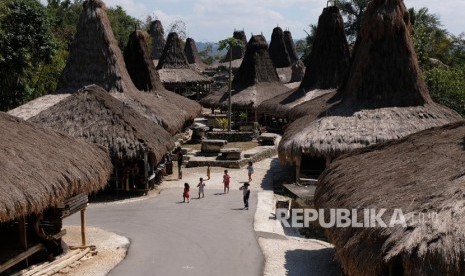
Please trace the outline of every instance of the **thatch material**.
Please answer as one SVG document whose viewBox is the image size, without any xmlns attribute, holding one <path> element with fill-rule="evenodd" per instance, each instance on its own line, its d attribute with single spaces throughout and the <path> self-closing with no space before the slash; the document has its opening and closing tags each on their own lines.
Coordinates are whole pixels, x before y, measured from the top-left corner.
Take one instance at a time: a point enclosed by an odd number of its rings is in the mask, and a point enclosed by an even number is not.
<svg viewBox="0 0 465 276">
<path fill-rule="evenodd" d="M 149 31 L 149 33 L 152 39 L 152 45 L 151 58 L 157 60 L 161 58 L 162 53 L 165 46 L 164 30 L 161 21 L 157 20 L 150 22 Z"/>
<path fill-rule="evenodd" d="M 297 82 L 301 82 L 303 79 L 305 72 L 305 67 L 304 63 L 300 60 L 298 60 L 292 64 L 291 71 L 292 71 L 290 83 Z"/>
<path fill-rule="evenodd" d="M 123 161 L 143 159 L 145 153 L 151 154 L 154 158 L 155 165 L 159 162 L 165 153 L 173 149 L 174 142 L 170 134 L 161 127 L 141 115 L 130 107 L 111 96 L 108 92 L 97 86 L 89 86 L 29 119 L 30 121 L 79 138 L 83 138 L 91 142 L 108 148 L 113 160 Z"/>
<path fill-rule="evenodd" d="M 296 133 L 292 131 L 284 135 L 279 146 L 279 153 L 282 160 L 298 160 L 302 154 L 321 157 L 334 157 L 353 149 L 403 137 L 421 130 L 442 125 L 462 119 L 456 112 L 432 102 L 421 74 L 409 34 L 410 26 L 407 10 L 401 0 L 372 0 L 367 8 L 361 30 L 361 36 L 348 79 L 344 87 L 344 97 L 341 103 L 326 111 L 328 117 L 312 122 L 305 117 L 293 123 L 288 129 L 301 129 Z"/>
<path fill-rule="evenodd" d="M 348 105 L 360 105 L 365 108 L 371 108 L 393 106 L 409 106 L 420 105 L 432 102 L 419 67 L 410 33 L 412 27 L 409 20 L 409 15 L 402 0 L 377 0 L 371 2 L 364 15 L 364 20 L 360 32 L 361 38 L 353 62 L 345 89 L 347 96 L 344 101 Z"/>
<path fill-rule="evenodd" d="M 288 111 L 287 112 L 288 118 L 290 121 L 294 121 L 302 117 L 306 116 L 306 124 L 317 119 L 329 115 L 325 112 L 333 106 L 341 102 L 342 96 L 338 91 L 332 90 L 332 91 L 323 95 L 308 101 L 306 101 L 295 106 Z"/>
<path fill-rule="evenodd" d="M 233 62 L 235 60 L 242 59 L 244 56 L 246 46 L 245 46 L 247 43 L 247 39 L 244 31 L 243 30 L 241 31 L 234 31 L 233 34 L 233 38 L 237 39 L 243 42 L 243 46 L 237 46 L 230 49 L 228 51 L 222 62 L 229 62 L 231 57 L 231 50 L 232 52 L 232 58 Z"/>
<path fill-rule="evenodd" d="M 373 227 L 369 228 L 329 228 L 326 232 L 330 242 L 335 245 L 337 257 L 346 275 L 464 275 L 465 235 L 463 226 L 465 222 L 464 195 L 463 189 L 465 170 L 463 164 L 465 160 L 464 143 L 465 123 L 461 122 L 421 132 L 402 139 L 353 152 L 334 161 L 320 178 L 315 198 L 317 207 L 327 210 L 336 208 L 359 209 L 357 221 L 363 221 L 363 208 L 387 209 L 382 219 L 389 224 L 394 208 L 401 209 L 404 215 L 414 214 L 415 218 L 407 220 L 408 227 L 397 226 L 392 228 Z M 420 214 L 423 214 L 424 223 L 420 221 Z"/>
<path fill-rule="evenodd" d="M 306 71 L 300 87 L 306 90 L 317 89 L 332 89 L 340 87 L 345 79 L 347 73 L 349 69 L 350 59 L 350 55 L 349 48 L 344 29 L 344 23 L 338 8 L 334 6 L 323 8 L 322 14 L 320 15 L 314 41 Z"/>
<path fill-rule="evenodd" d="M 375 144 L 400 138 L 422 130 L 450 123 L 461 119 L 460 115 L 439 105 L 433 104 L 423 106 L 392 108 L 384 108 L 358 111 L 351 116 L 329 116 L 306 124 L 307 116 L 301 118 L 290 125 L 286 131 L 279 146 L 280 156 L 283 160 L 292 159 L 302 154 L 319 157 L 331 157 L 333 158 L 351 150 Z M 295 129 L 299 131 L 295 133 L 290 130 Z"/>
<path fill-rule="evenodd" d="M 105 151 L 101 148 L 78 139 L 47 129 L 0 112 L 0 126 L 3 130 L 0 134 L 0 172 L 2 176 L 0 182 L 1 192 L 0 207 L 0 223 L 35 213 L 39 213 L 51 206 L 55 206 L 62 203 L 65 199 L 81 193 L 89 193 L 98 191 L 104 187 L 112 171 L 111 161 Z"/>
<path fill-rule="evenodd" d="M 349 48 L 344 31 L 344 26 L 342 18 L 337 7 L 326 7 L 320 17 L 310 58 L 310 61 L 298 90 L 288 92 L 285 97 L 279 97 L 271 99 L 263 103 L 259 110 L 263 113 L 265 113 L 280 117 L 288 117 L 290 110 L 294 107 L 306 101 L 309 101 L 316 97 L 321 96 L 320 90 L 325 90 L 336 89 L 340 87 L 345 79 L 349 68 L 350 58 Z M 316 110 L 319 114 L 323 110 L 317 107 Z M 319 105 L 319 103 L 314 104 Z"/>
<path fill-rule="evenodd" d="M 195 42 L 195 40 L 191 38 L 187 38 L 186 43 L 184 48 L 184 52 L 187 58 L 188 63 L 191 64 L 195 64 L 198 66 L 206 67 L 202 60 L 197 49 Z"/>
<path fill-rule="evenodd" d="M 272 61 L 275 68 L 283 68 L 291 66 L 291 62 L 289 54 L 287 50 L 285 41 L 284 40 L 284 35 L 283 31 L 279 26 L 273 29 L 270 43 L 268 51 Z"/>
<path fill-rule="evenodd" d="M 35 99 L 7 112 L 9 114 L 16 117 L 26 120 L 53 106 L 57 104 L 71 95 L 72 94 L 51 94 L 49 95 L 45 95 L 41 97 Z"/>
<path fill-rule="evenodd" d="M 284 31 L 284 40 L 287 52 L 289 56 L 291 63 L 293 64 L 298 61 L 299 61 L 299 58 L 297 54 L 295 42 L 294 41 L 291 33 L 289 30 L 285 30 L 287 31 Z"/>
<path fill-rule="evenodd" d="M 124 54 L 124 58 L 127 70 L 134 84 L 139 90 L 144 91 L 160 90 L 164 88 L 161 82 L 152 60 L 149 55 L 147 43 L 147 38 L 148 34 L 144 31 L 136 30 L 130 35 Z"/>
<path fill-rule="evenodd" d="M 190 68 L 188 64 L 189 64 L 185 55 L 179 39 L 177 33 L 171 32 L 168 36 L 167 41 L 165 46 L 161 57 L 156 68 L 157 70 L 164 69 L 171 69 Z"/>
<path fill-rule="evenodd" d="M 267 50 L 268 46 L 265 38 L 261 35 L 256 35 L 251 38 L 246 47 L 246 52 L 242 63 L 232 82 L 232 87 L 233 91 L 232 102 L 233 106 L 242 108 L 247 107 L 255 108 L 266 100 L 281 94 L 289 90 L 287 87 L 280 83 L 275 69 L 272 63 Z M 201 103 L 206 106 L 226 106 L 228 98 L 227 91 L 227 87 L 202 99 Z"/>
<path fill-rule="evenodd" d="M 161 125 L 171 133 L 175 133 L 200 112 L 201 107 L 196 103 L 166 90 L 159 90 L 154 93 L 145 93 L 138 90 L 134 85 L 127 71 L 123 57 L 112 31 L 110 23 L 106 13 L 104 4 L 99 0 L 88 0 L 83 3 L 84 8 L 80 18 L 75 39 L 72 43 L 68 60 L 59 82 L 58 93 L 73 93 L 88 85 L 96 84 L 111 92 L 113 96 L 125 102 L 144 116 Z"/>
<path fill-rule="evenodd" d="M 166 44 L 162 55 L 156 68 L 157 68 L 162 84 L 178 84 L 182 85 L 189 84 L 207 84 L 213 82 L 210 78 L 203 75 L 190 67 L 183 49 L 177 34 L 173 32 L 168 35 Z"/>
<path fill-rule="evenodd" d="M 87 85 L 96 84 L 111 92 L 121 92 L 135 88 L 131 81 L 127 82 L 130 78 L 126 70 L 123 58 L 117 42 L 111 30 L 111 25 L 106 13 L 106 8 L 104 3 L 100 0 L 88 0 L 83 2 L 83 10 L 80 16 L 75 37 L 70 47 L 70 53 L 63 71 L 58 81 L 57 88 L 57 93 L 72 93 Z"/>
<path fill-rule="evenodd" d="M 304 90 L 297 88 L 298 89 L 293 89 L 286 92 L 263 102 L 260 105 L 257 109 L 258 112 L 262 114 L 269 114 L 277 117 L 284 118 L 289 118 L 289 112 L 295 107 L 303 103 L 307 102 L 324 95 L 336 91 L 334 90 L 313 90 L 306 93 Z M 319 109 L 320 113 L 323 109 Z"/>
</svg>

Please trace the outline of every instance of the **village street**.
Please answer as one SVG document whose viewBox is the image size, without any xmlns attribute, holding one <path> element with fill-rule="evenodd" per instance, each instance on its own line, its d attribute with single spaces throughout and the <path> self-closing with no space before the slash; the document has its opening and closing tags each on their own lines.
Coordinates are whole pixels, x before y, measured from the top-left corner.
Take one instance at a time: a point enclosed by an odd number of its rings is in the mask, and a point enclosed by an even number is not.
<svg viewBox="0 0 465 276">
<path fill-rule="evenodd" d="M 251 195 L 251 205 L 249 210 L 243 210 L 242 192 L 238 190 L 241 180 L 246 180 L 246 170 L 231 170 L 232 182 L 230 194 L 223 195 L 221 180 L 223 168 L 212 168 L 212 179 L 207 182 L 205 198 L 196 200 L 197 190 L 196 186 L 199 177 L 203 176 L 204 168 L 183 169 L 185 178 L 181 181 L 177 180 L 166 181 L 162 184 L 163 190 L 160 195 L 151 198 L 118 203 L 100 204 L 92 204 L 87 210 L 87 226 L 100 228 L 129 238 L 131 243 L 126 258 L 108 275 L 262 275 L 264 260 L 253 227 L 253 223 L 257 200 L 256 188 Z M 185 180 L 191 184 L 191 203 L 181 203 L 182 186 Z M 79 225 L 79 216 L 74 216 L 65 220 L 65 224 Z M 268 171 L 256 168 L 258 176 Z"/>
</svg>

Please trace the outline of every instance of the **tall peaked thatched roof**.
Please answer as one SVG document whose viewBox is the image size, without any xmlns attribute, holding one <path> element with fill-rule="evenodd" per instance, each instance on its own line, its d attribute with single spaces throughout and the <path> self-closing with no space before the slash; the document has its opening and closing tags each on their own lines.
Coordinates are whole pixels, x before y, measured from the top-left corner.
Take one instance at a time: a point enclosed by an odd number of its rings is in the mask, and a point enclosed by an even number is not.
<svg viewBox="0 0 465 276">
<path fill-rule="evenodd" d="M 291 33 L 289 30 L 285 30 L 287 31 L 284 31 L 284 40 L 287 52 L 289 56 L 290 60 L 292 64 L 298 61 L 299 59 L 298 54 L 297 56 L 296 46 Z"/>
<path fill-rule="evenodd" d="M 363 221 L 363 209 L 367 208 L 387 211 L 381 217 L 384 222 L 390 222 L 394 209 L 401 209 L 407 220 L 407 227 L 399 226 L 384 228 L 378 226 L 369 228 L 339 227 L 328 228 L 326 232 L 330 242 L 335 245 L 337 257 L 346 275 L 464 275 L 465 235 L 464 197 L 465 153 L 464 142 L 465 124 L 463 121 L 417 133 L 399 140 L 355 151 L 336 159 L 322 175 L 316 193 L 315 202 L 317 207 L 325 210 L 337 208 L 357 209 L 357 221 Z"/>
<path fill-rule="evenodd" d="M 247 40 L 245 32 L 243 30 L 241 31 L 234 31 L 233 34 L 233 38 L 240 40 L 243 42 L 243 46 L 236 46 L 229 50 L 223 60 L 223 62 L 228 62 L 230 61 L 231 53 L 232 51 L 232 60 L 236 60 L 241 59 L 244 57 L 245 49 L 245 45 L 247 44 Z"/>
<path fill-rule="evenodd" d="M 124 58 L 127 70 L 135 86 L 142 91 L 151 91 L 164 89 L 157 72 L 148 52 L 147 41 L 147 33 L 143 31 L 137 30 L 130 34 L 128 42 L 124 54 Z"/>
<path fill-rule="evenodd" d="M 188 62 L 186 56 L 182 47 L 179 39 L 177 33 L 171 32 L 168 36 L 166 44 L 163 50 L 162 56 L 161 56 L 157 66 L 157 70 L 164 69 L 174 69 L 189 68 Z"/>
<path fill-rule="evenodd" d="M 275 27 L 272 32 L 270 44 L 268 49 L 271 59 L 273 63 L 276 68 L 282 68 L 291 66 L 291 62 L 289 54 L 286 47 L 286 43 L 285 43 L 283 30 L 279 27 Z"/>
<path fill-rule="evenodd" d="M 161 127 L 141 115 L 133 109 L 111 96 L 108 92 L 97 86 L 89 86 L 72 95 L 59 103 L 29 119 L 31 121 L 78 138 L 83 138 L 88 141 L 108 148 L 112 159 L 121 161 L 126 160 L 143 159 L 146 152 L 154 157 L 155 164 L 160 162 L 163 155 L 174 147 L 174 142 L 170 134 Z"/>
<path fill-rule="evenodd" d="M 323 11 L 319 18 L 318 24 L 312 49 L 306 71 L 303 79 L 301 83 L 301 88 L 306 90 L 317 89 L 333 89 L 341 86 L 349 69 L 350 61 L 350 55 L 349 48 L 344 29 L 344 23 L 338 8 L 334 6 L 323 8 Z"/>
<path fill-rule="evenodd" d="M 246 47 L 246 51 L 241 65 L 232 82 L 232 88 L 234 91 L 232 97 L 232 104 L 237 107 L 251 107 L 255 108 L 263 101 L 286 92 L 288 88 L 279 82 L 278 76 L 267 51 L 268 46 L 265 38 L 261 35 L 254 35 L 249 41 Z M 210 95 L 202 99 L 201 103 L 206 106 L 211 106 L 226 105 L 227 99 L 227 88 Z"/>
<path fill-rule="evenodd" d="M 144 116 L 161 125 L 171 133 L 175 133 L 202 111 L 200 105 L 185 98 L 179 98 L 174 93 L 163 90 L 158 90 L 154 93 L 145 93 L 138 90 L 133 83 L 127 71 L 123 56 L 114 36 L 102 0 L 88 0 L 83 3 L 84 8 L 80 18 L 75 39 L 72 43 L 67 63 L 59 82 L 58 93 L 73 93 L 88 85 L 96 84 L 108 91 L 115 97 L 125 102 Z"/>
<path fill-rule="evenodd" d="M 151 58 L 156 60 L 160 59 L 161 56 L 165 45 L 164 30 L 161 21 L 157 20 L 150 22 L 149 31 L 149 33 L 152 39 L 152 43 Z"/>
<path fill-rule="evenodd" d="M 365 13 L 355 54 L 347 80 L 343 88 L 344 97 L 342 101 L 326 111 L 327 117 L 305 124 L 306 117 L 303 117 L 289 126 L 279 145 L 279 153 L 282 160 L 297 160 L 301 154 L 308 154 L 313 156 L 334 157 L 350 150 L 403 137 L 425 129 L 442 125 L 462 119 L 456 112 L 432 102 L 420 71 L 409 33 L 411 27 L 408 18 L 408 13 L 402 0 L 372 0 Z"/>
<path fill-rule="evenodd" d="M 345 85 L 345 92 L 347 96 L 343 100 L 349 105 L 355 104 L 370 108 L 393 106 L 409 106 L 426 104 L 432 102 L 422 75 L 414 48 L 410 33 L 412 27 L 409 20 L 409 14 L 402 1 L 398 0 L 384 1 L 375 0 L 369 4 L 364 15 L 364 21 L 361 27 L 360 34 L 361 38 L 354 57 L 347 83 Z"/>
<path fill-rule="evenodd" d="M 83 10 L 80 16 L 75 37 L 70 47 L 70 53 L 63 71 L 59 79 L 57 86 L 57 92 L 62 93 L 72 93 L 87 85 L 96 84 L 111 92 L 122 92 L 135 88 L 130 79 L 125 67 L 123 56 L 117 42 L 111 29 L 111 25 L 105 10 L 106 10 L 105 4 L 100 0 L 87 0 L 83 2 Z"/>
<path fill-rule="evenodd" d="M 35 213 L 39 213 L 51 206 L 55 206 L 72 196 L 82 193 L 96 192 L 105 186 L 112 171 L 111 161 L 103 149 L 85 142 L 22 120 L 4 113 L 0 112 L 0 126 L 4 131 L 0 131 L 0 172 L 2 176 L 0 182 L 0 187 L 2 191 L 0 195 L 0 223 Z"/>
<path fill-rule="evenodd" d="M 349 48 L 344 30 L 344 23 L 337 7 L 326 7 L 323 11 L 319 19 L 318 25 L 308 67 L 299 88 L 264 102 L 259 108 L 259 112 L 269 114 L 280 117 L 288 117 L 291 109 L 304 102 L 310 101 L 341 86 L 347 74 L 349 68 L 350 58 Z M 317 103 L 311 107 L 317 109 L 311 112 L 321 113 L 324 109 L 319 108 Z"/>
<path fill-rule="evenodd" d="M 184 52 L 187 58 L 187 60 L 189 64 L 194 64 L 205 65 L 200 57 L 200 56 L 195 43 L 195 40 L 191 38 L 187 38 L 186 43 L 184 48 Z"/>
</svg>

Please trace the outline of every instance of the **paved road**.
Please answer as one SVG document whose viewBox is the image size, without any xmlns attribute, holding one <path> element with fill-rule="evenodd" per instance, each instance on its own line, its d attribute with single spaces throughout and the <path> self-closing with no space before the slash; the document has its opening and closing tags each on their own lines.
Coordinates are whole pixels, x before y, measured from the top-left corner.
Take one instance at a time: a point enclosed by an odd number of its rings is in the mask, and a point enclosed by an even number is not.
<svg viewBox="0 0 465 276">
<path fill-rule="evenodd" d="M 204 276 L 231 275 L 262 275 L 264 260 L 253 229 L 253 219 L 256 207 L 256 192 L 251 193 L 251 210 L 242 210 L 242 192 L 235 190 L 226 195 L 218 195 L 222 190 L 206 190 L 205 199 L 191 199 L 191 203 L 180 203 L 182 193 L 181 189 L 167 189 L 155 198 L 133 202 L 115 204 L 93 205 L 87 209 L 87 221 L 89 226 L 98 227 L 128 237 L 131 242 L 127 257 L 108 275 L 200 275 Z M 73 216 L 65 221 L 66 224 L 79 224 L 78 216 Z M 191 189 L 191 196 L 195 195 L 195 189 Z"/>
</svg>

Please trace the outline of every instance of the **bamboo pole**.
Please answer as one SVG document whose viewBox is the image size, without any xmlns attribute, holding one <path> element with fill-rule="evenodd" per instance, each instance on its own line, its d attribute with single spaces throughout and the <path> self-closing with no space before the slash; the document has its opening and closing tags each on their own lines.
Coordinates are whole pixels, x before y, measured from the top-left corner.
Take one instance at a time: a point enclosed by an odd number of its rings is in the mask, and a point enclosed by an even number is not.
<svg viewBox="0 0 465 276">
<path fill-rule="evenodd" d="M 81 215 L 81 232 L 82 246 L 86 246 L 86 225 L 85 214 L 86 208 L 84 208 L 80 211 Z"/>
</svg>

